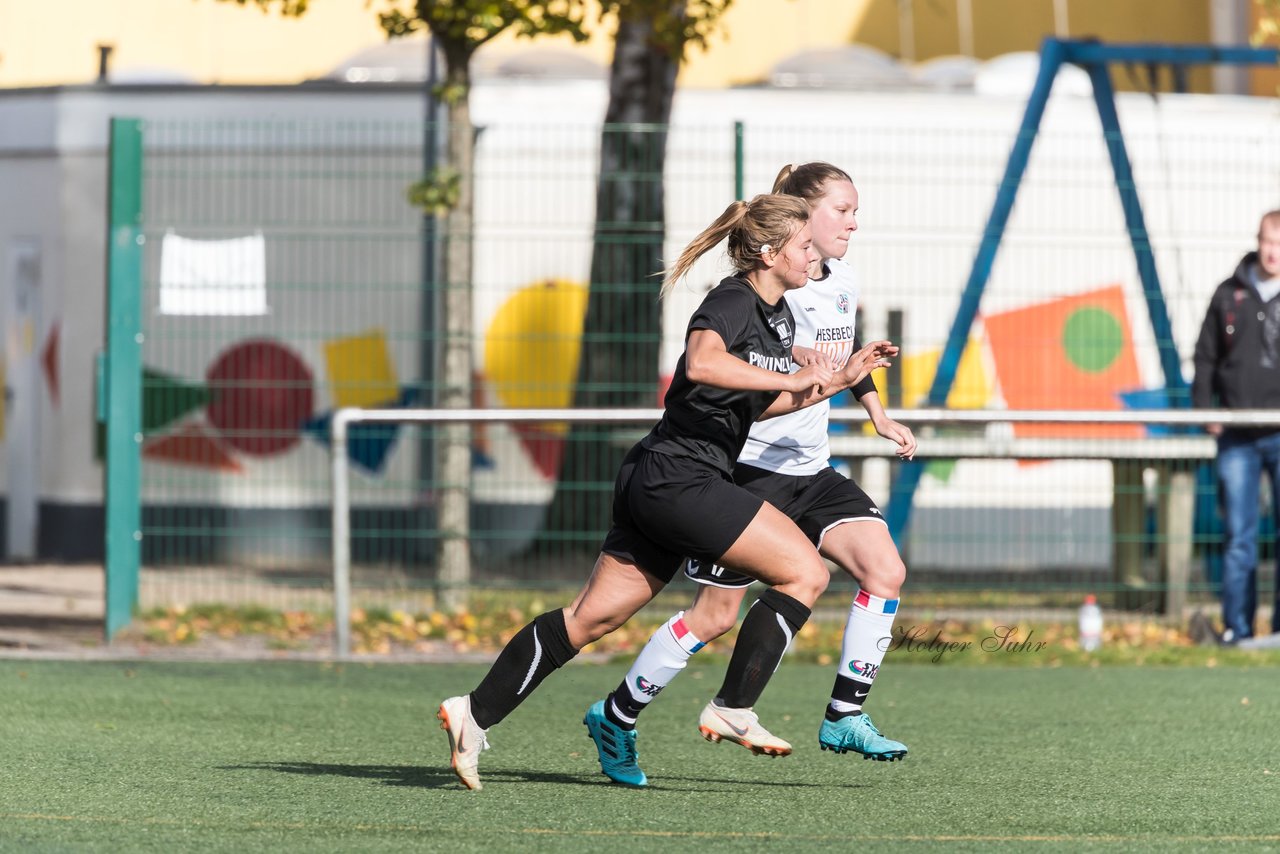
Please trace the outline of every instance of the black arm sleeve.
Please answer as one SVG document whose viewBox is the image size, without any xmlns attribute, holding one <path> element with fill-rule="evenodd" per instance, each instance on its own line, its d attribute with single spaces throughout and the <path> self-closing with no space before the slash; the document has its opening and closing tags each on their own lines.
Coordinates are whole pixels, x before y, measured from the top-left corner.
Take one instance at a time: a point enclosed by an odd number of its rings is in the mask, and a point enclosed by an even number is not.
<svg viewBox="0 0 1280 854">
<path fill-rule="evenodd" d="M 851 387 L 850 392 L 856 400 L 859 400 L 867 394 L 877 392 L 877 388 L 870 373 L 864 379 L 860 381 L 855 385 Z"/>
</svg>

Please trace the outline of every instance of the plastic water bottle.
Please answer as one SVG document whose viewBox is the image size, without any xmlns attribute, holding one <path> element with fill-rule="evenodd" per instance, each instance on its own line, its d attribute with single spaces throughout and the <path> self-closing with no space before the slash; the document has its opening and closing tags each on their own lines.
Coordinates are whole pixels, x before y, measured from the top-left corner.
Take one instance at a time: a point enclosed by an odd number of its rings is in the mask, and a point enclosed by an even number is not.
<svg viewBox="0 0 1280 854">
<path fill-rule="evenodd" d="M 1089 653 L 1098 649 L 1102 642 L 1103 620 L 1102 613 L 1093 594 L 1089 594 L 1080 608 L 1079 613 L 1079 640 L 1081 648 Z"/>
</svg>

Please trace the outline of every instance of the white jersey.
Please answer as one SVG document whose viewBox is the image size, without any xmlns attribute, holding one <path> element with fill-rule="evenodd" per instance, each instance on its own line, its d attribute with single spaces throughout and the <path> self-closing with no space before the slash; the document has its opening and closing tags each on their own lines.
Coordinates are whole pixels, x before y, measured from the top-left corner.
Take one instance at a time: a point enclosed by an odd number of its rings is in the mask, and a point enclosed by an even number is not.
<svg viewBox="0 0 1280 854">
<path fill-rule="evenodd" d="M 857 280 L 852 268 L 845 261 L 832 259 L 826 263 L 830 273 L 824 280 L 809 280 L 805 287 L 787 292 L 785 297 L 793 313 L 795 322 L 794 345 L 818 350 L 831 356 L 836 368 L 842 368 L 854 351 L 854 333 L 858 296 Z M 829 466 L 830 454 L 828 435 L 830 402 L 824 401 L 793 413 L 753 423 L 739 461 L 774 472 L 796 476 L 814 474 Z M 794 364 L 791 371 L 800 370 Z"/>
</svg>

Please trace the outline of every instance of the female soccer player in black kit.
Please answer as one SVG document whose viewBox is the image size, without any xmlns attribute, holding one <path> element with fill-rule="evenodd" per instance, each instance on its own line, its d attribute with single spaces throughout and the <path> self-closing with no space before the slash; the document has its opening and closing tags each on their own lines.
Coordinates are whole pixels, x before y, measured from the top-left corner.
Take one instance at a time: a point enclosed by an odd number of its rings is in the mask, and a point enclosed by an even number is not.
<svg viewBox="0 0 1280 854">
<path fill-rule="evenodd" d="M 809 617 L 811 607 L 828 583 L 829 573 L 813 543 L 786 515 L 734 483 L 731 473 L 753 422 L 813 405 L 855 384 L 898 352 L 888 341 L 875 342 L 859 350 L 839 372 L 820 362 L 790 374 L 794 319 L 782 295 L 805 284 L 818 257 L 812 246 L 808 205 L 797 197 L 772 194 L 734 203 L 686 248 L 664 278 L 664 296 L 701 256 L 727 239 L 727 252 L 736 272 L 710 291 L 688 323 L 685 350 L 677 364 L 661 421 L 627 454 L 615 482 L 613 524 L 585 587 L 568 607 L 541 614 L 514 636 L 472 693 L 444 700 L 437 714 L 449 737 L 452 766 L 466 788 L 481 789 L 477 765 L 489 727 L 507 717 L 550 673 L 567 663 L 583 647 L 619 627 L 668 583 L 687 556 L 737 569 L 770 585 L 743 622 L 737 643 L 783 648 Z M 635 732 L 610 729 L 617 760 L 610 779 L 638 786 L 646 782 L 636 762 Z"/>
</svg>

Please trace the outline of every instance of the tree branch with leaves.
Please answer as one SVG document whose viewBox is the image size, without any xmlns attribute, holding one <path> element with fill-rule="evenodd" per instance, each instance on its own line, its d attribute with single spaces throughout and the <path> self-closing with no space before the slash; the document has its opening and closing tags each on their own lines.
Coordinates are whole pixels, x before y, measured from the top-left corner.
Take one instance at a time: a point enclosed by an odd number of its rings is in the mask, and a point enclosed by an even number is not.
<svg viewBox="0 0 1280 854">
<path fill-rule="evenodd" d="M 434 95 L 446 106 L 447 132 L 444 155 L 437 169 L 407 189 L 408 202 L 443 221 L 443 298 L 440 302 L 443 340 L 441 375 L 423 379 L 437 382 L 437 405 L 443 408 L 468 408 L 472 399 L 472 349 L 474 332 L 472 265 L 475 133 L 469 110 L 470 62 L 478 49 L 507 30 L 523 36 L 566 34 L 579 42 L 588 36 L 583 28 L 585 0 L 419 0 L 410 3 L 387 0 L 377 18 L 389 39 L 429 30 L 444 58 L 445 76 Z M 446 607 L 462 604 L 470 581 L 470 517 L 471 431 L 467 424 L 442 425 L 437 450 L 437 523 L 441 545 L 437 575 Z M 301 16 L 308 10 L 308 0 L 218 0 L 244 6 L 252 4 L 267 12 L 274 8 L 287 16 Z M 438 330 L 422 330 L 425 336 L 434 336 Z"/>
</svg>

